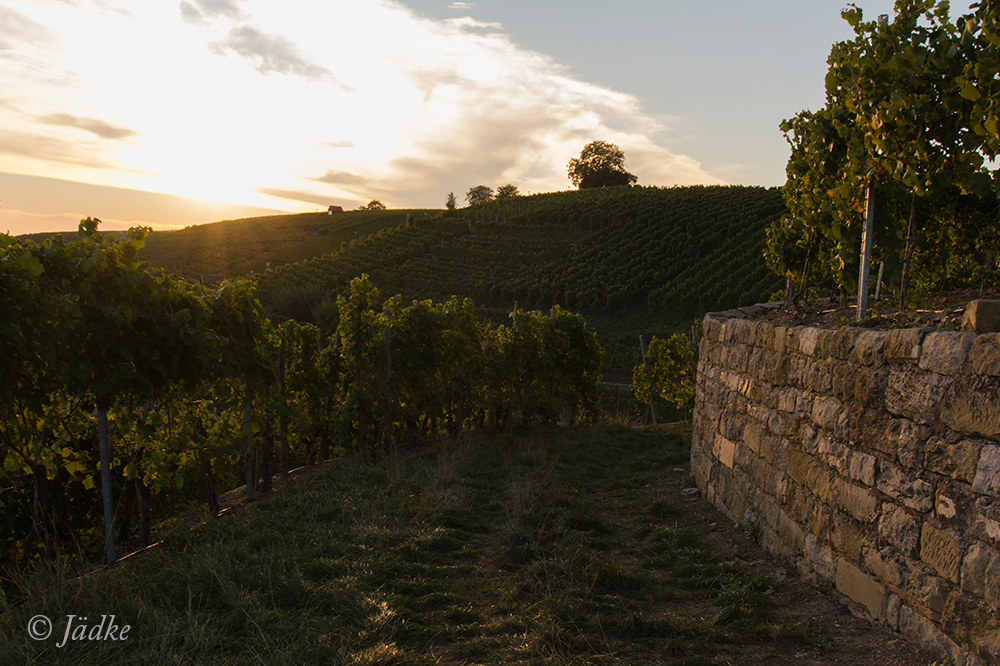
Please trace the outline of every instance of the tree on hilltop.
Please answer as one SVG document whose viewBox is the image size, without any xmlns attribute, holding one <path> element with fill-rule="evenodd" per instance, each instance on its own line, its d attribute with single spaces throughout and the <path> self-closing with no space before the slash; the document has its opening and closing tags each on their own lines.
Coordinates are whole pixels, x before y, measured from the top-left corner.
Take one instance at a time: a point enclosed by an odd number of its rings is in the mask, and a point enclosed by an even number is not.
<svg viewBox="0 0 1000 666">
<path fill-rule="evenodd" d="M 466 199 L 470 205 L 474 205 L 488 202 L 494 199 L 494 194 L 492 188 L 484 185 L 478 185 L 473 187 L 467 192 Z"/>
<path fill-rule="evenodd" d="M 637 177 L 626 171 L 624 153 L 617 145 L 602 141 L 593 141 L 582 149 L 580 157 L 571 159 L 567 166 L 569 178 L 574 186 L 583 189 L 624 185 L 630 185 L 637 182 Z"/>
<path fill-rule="evenodd" d="M 520 196 L 517 186 L 510 184 L 500 186 L 497 190 L 495 198 L 498 199 L 511 198 Z"/>
<path fill-rule="evenodd" d="M 374 199 L 368 203 L 364 208 L 366 210 L 386 210 L 386 205 L 378 200 Z"/>
</svg>

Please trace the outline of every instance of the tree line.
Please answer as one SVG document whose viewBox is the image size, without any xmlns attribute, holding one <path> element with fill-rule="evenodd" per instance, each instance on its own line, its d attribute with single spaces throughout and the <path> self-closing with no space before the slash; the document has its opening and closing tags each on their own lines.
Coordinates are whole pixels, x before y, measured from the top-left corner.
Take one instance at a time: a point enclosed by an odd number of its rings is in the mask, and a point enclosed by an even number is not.
<svg viewBox="0 0 1000 666">
<path fill-rule="evenodd" d="M 624 152 L 616 145 L 608 142 L 597 140 L 586 145 L 581 152 L 580 158 L 572 158 L 567 165 L 568 175 L 574 187 L 585 189 L 600 187 L 628 186 L 637 183 L 637 177 L 626 170 Z M 469 189 L 466 195 L 466 200 L 470 206 L 480 205 L 495 200 L 502 200 L 520 196 L 517 186 L 512 184 L 501 185 L 495 193 L 491 187 L 484 185 L 478 185 Z M 446 210 L 455 212 L 457 204 L 454 193 L 450 191 L 446 198 Z"/>
</svg>

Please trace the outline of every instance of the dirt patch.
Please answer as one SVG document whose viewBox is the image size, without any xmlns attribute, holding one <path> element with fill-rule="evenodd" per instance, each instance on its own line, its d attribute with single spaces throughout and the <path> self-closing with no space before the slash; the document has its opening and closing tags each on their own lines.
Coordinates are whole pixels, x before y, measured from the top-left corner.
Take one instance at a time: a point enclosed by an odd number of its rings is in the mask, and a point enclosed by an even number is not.
<svg viewBox="0 0 1000 666">
<path fill-rule="evenodd" d="M 841 308 L 838 302 L 823 299 L 796 305 L 789 312 L 779 307 L 751 317 L 765 319 L 784 326 L 813 326 L 827 328 L 835 328 L 847 325 L 882 330 L 898 328 L 924 327 L 948 330 L 959 330 L 966 307 L 970 301 L 982 298 L 989 299 L 1000 299 L 1000 289 L 980 292 L 976 290 L 961 290 L 924 294 L 913 298 L 910 306 L 904 311 L 900 311 L 896 302 L 886 299 L 869 302 L 868 317 L 860 322 L 856 320 L 857 308 L 854 304 Z"/>
<path fill-rule="evenodd" d="M 773 597 L 778 606 L 777 615 L 783 619 L 810 622 L 819 636 L 829 637 L 817 649 L 789 655 L 786 651 L 762 647 L 744 655 L 763 664 L 785 666 L 820 666 L 832 664 L 851 664 L 855 666 L 927 666 L 939 658 L 910 644 L 898 634 L 852 614 L 840 595 L 834 590 L 822 590 L 806 580 L 790 565 L 775 560 L 745 532 L 705 500 L 696 489 L 689 487 L 690 467 L 686 465 L 675 467 L 658 479 L 658 488 L 674 499 L 693 523 L 703 526 L 706 531 L 705 538 L 718 556 L 732 565 L 770 577 L 775 583 Z"/>
</svg>

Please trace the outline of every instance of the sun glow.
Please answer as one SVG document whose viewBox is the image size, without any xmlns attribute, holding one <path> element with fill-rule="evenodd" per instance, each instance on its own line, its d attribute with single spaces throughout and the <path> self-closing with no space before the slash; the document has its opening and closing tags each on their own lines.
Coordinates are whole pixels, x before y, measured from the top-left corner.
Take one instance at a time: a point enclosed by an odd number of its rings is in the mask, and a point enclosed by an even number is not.
<svg viewBox="0 0 1000 666">
<path fill-rule="evenodd" d="M 645 164 L 644 180 L 662 183 L 716 182 L 693 161 L 654 144 L 646 135 L 665 129 L 665 121 L 644 115 L 636 98 L 574 79 L 547 56 L 520 48 L 497 26 L 464 18 L 436 21 L 420 18 L 400 3 L 372 0 L 318 2 L 195 0 L 75 4 L 11 0 L 1 11 L 19 29 L 0 43 L 1 120 L 7 136 L 0 138 L 0 171 L 288 210 L 314 209 L 327 200 L 352 206 L 376 198 L 391 206 L 441 206 L 447 190 L 461 191 L 481 182 L 517 182 L 523 191 L 566 189 L 565 163 L 589 140 L 598 136 L 623 146 L 633 163 Z"/>
</svg>

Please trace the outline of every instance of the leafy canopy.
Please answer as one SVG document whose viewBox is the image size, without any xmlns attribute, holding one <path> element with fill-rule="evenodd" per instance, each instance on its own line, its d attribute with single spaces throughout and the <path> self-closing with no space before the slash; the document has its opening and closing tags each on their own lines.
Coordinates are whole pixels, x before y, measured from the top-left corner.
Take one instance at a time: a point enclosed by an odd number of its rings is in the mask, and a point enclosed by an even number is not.
<svg viewBox="0 0 1000 666">
<path fill-rule="evenodd" d="M 494 192 L 489 186 L 483 185 L 478 185 L 473 187 L 467 192 L 466 199 L 470 205 L 475 205 L 490 202 L 494 197 Z"/>
<path fill-rule="evenodd" d="M 637 182 L 637 177 L 626 171 L 624 153 L 617 145 L 602 141 L 593 141 L 582 149 L 580 157 L 571 159 L 567 166 L 569 178 L 574 186 L 583 189 L 624 185 L 630 185 Z"/>
</svg>

